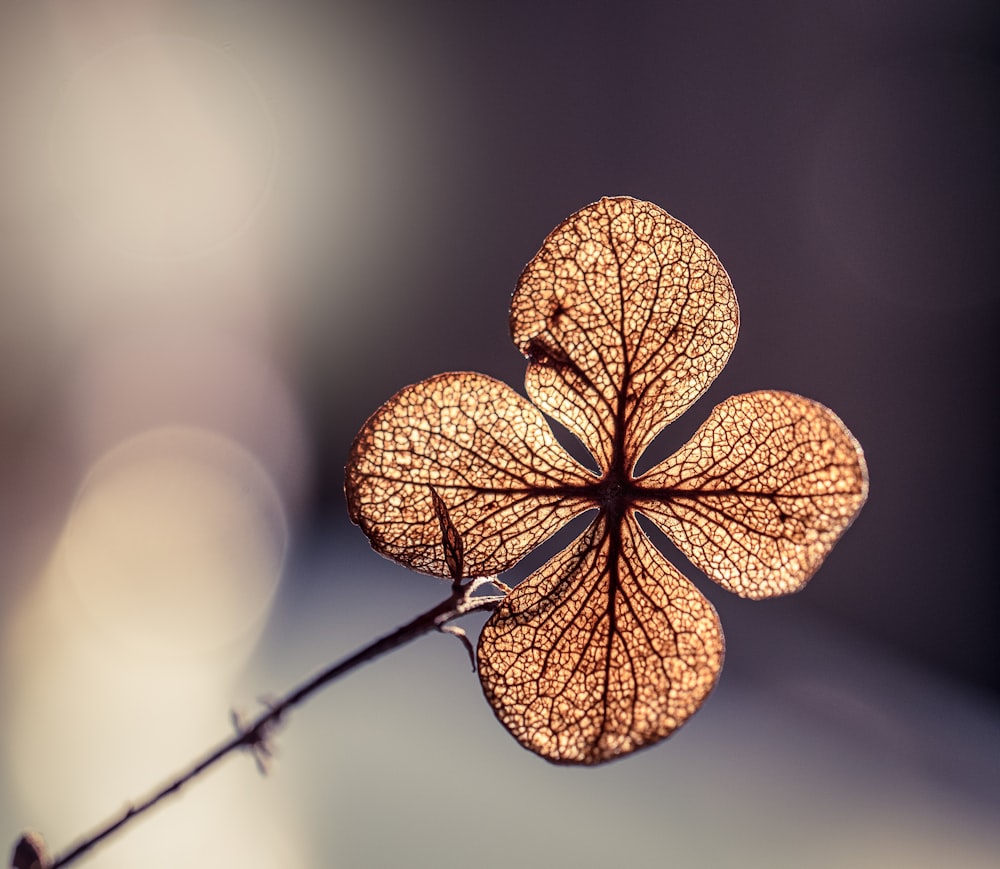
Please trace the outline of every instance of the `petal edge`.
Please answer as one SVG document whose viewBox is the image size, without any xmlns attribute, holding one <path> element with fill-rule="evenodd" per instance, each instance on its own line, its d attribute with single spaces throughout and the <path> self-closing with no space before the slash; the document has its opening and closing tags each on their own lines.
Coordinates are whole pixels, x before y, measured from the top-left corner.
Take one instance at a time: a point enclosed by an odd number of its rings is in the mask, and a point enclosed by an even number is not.
<svg viewBox="0 0 1000 869">
<path fill-rule="evenodd" d="M 618 442 L 633 463 L 661 430 L 685 411 L 705 391 L 725 365 L 735 344 L 739 325 L 738 305 L 729 277 L 711 248 L 693 231 L 654 204 L 627 197 L 605 198 L 576 212 L 555 228 L 523 271 L 511 303 L 511 333 L 516 345 L 530 361 L 525 382 L 528 395 L 539 408 L 573 431 L 606 470 Z"/>
<path fill-rule="evenodd" d="M 346 472 L 345 490 L 351 519 L 363 529 L 375 550 L 418 571 L 454 579 L 456 545 L 445 545 L 444 535 L 449 527 L 459 535 L 463 576 L 491 576 L 508 569 L 570 519 L 591 505 L 570 491 L 594 479 L 561 448 L 540 411 L 507 385 L 479 373 L 457 372 L 440 375 L 402 389 L 371 416 L 354 440 Z"/>
<path fill-rule="evenodd" d="M 480 677 L 486 697 L 500 721 L 523 746 L 555 763 L 591 765 L 608 761 L 661 741 L 683 724 L 700 706 L 714 686 L 722 665 L 724 643 L 719 620 L 710 602 L 658 552 L 630 513 L 616 529 L 600 517 L 572 544 L 515 588 L 484 626 L 479 643 Z"/>
<path fill-rule="evenodd" d="M 743 597 L 762 598 L 795 592 L 804 586 L 857 515 L 867 498 L 868 478 L 863 452 L 853 435 L 833 412 L 819 403 L 788 392 L 759 391 L 731 397 L 719 405 L 687 444 L 636 482 L 646 492 L 636 507 L 652 519 L 696 566 L 715 582 Z"/>
</svg>

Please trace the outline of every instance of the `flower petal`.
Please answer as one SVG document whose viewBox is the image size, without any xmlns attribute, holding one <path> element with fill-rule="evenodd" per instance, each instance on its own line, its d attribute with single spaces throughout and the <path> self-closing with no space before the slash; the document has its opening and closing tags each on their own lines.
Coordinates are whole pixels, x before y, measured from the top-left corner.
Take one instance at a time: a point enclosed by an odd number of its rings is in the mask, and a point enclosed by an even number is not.
<svg viewBox="0 0 1000 869">
<path fill-rule="evenodd" d="M 709 246 L 687 227 L 653 204 L 622 197 L 606 198 L 575 213 L 552 232 L 522 274 L 511 307 L 511 332 L 517 347 L 531 360 L 526 377 L 527 394 L 539 407 L 577 435 L 605 470 L 610 466 L 615 448 L 622 449 L 630 468 L 659 431 L 699 398 L 724 366 L 736 341 L 739 308 L 728 276 Z"/>
<path fill-rule="evenodd" d="M 688 558 L 709 577 L 731 591 L 748 598 L 763 598 L 796 591 L 805 585 L 863 505 L 868 491 L 867 471 L 861 447 L 836 415 L 822 404 L 785 392 L 760 391 L 732 397 L 715 408 L 706 423 L 682 449 L 636 481 L 646 493 L 635 506 L 655 521 Z"/>
<path fill-rule="evenodd" d="M 554 762 L 588 764 L 604 762 L 666 738 L 697 710 L 716 682 L 723 656 L 723 636 L 714 607 L 652 545 L 629 511 L 620 522 L 608 523 L 603 513 L 576 541 L 514 589 L 484 626 L 479 643 L 479 670 L 484 691 L 498 718 L 525 747 Z"/>
<path fill-rule="evenodd" d="M 351 519 L 361 526 L 376 550 L 419 571 L 441 576 L 490 576 L 508 569 L 570 519 L 592 505 L 567 489 L 593 482 L 593 476 L 563 451 L 541 413 L 510 387 L 485 375 L 465 372 L 443 374 L 401 390 L 370 418 L 354 440 L 347 469 L 345 486 Z"/>
</svg>

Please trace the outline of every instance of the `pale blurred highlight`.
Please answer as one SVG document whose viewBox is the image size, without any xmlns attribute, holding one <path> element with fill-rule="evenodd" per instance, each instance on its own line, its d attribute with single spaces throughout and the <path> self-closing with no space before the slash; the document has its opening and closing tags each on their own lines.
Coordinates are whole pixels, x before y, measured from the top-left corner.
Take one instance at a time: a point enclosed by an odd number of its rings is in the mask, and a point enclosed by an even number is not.
<svg viewBox="0 0 1000 869">
<path fill-rule="evenodd" d="M 101 459 L 92 469 L 72 510 L 60 545 L 68 586 L 81 602 L 79 615 L 90 616 L 97 631 L 116 637 L 132 650 L 183 659 L 212 650 L 244 637 L 252 628 L 259 629 L 278 580 L 288 540 L 288 528 L 281 500 L 261 465 L 242 447 L 217 435 L 193 429 L 160 429 L 126 441 Z"/>
<path fill-rule="evenodd" d="M 49 145 L 57 192 L 85 229 L 101 243 L 130 255 L 169 259 L 204 253 L 244 230 L 263 201 L 272 177 L 277 145 L 274 130 L 265 103 L 250 75 L 220 49 L 190 38 L 170 35 L 148 35 L 116 43 L 97 55 L 70 77 L 52 118 Z"/>
<path fill-rule="evenodd" d="M 142 794 L 174 767 L 182 765 L 224 736 L 226 698 L 232 696 L 234 680 L 266 624 L 288 543 L 288 524 L 280 496 L 258 461 L 234 441 L 202 429 L 168 426 L 125 440 L 96 462 L 81 487 L 47 568 L 2 631 L 11 701 L 4 758 L 26 807 L 49 818 L 50 832 L 67 839 L 79 833 L 80 817 L 98 818 L 115 810 L 125 796 Z M 279 811 L 267 810 L 243 783 L 247 769 L 223 774 L 161 822 L 141 831 L 106 856 L 105 866 L 169 866 L 181 853 L 218 851 L 218 859 L 232 859 L 232 838 L 244 840 L 235 818 L 260 815 L 261 828 L 247 842 L 240 866 L 298 865 Z"/>
<path fill-rule="evenodd" d="M 209 12 L 156 2 L 137 4 L 80 1 L 0 10 L 0 108 L 5 125 L 1 212 L 5 293 L 0 314 L 10 336 L 3 397 L 14 402 L 2 447 L 14 461 L 4 470 L 2 560 L 0 755 L 4 772 L 0 814 L 15 824 L 33 818 L 55 852 L 224 738 L 240 675 L 269 621 L 294 524 L 309 496 L 312 460 L 300 400 L 290 386 L 289 326 L 308 303 L 295 270 L 319 271 L 330 255 L 361 264 L 371 252 L 347 239 L 333 246 L 332 211 L 349 227 L 351 206 L 390 173 L 367 157 L 371 110 L 364 89 L 346 87 L 335 97 L 303 86 L 311 77 L 294 41 L 251 13 L 237 20 L 235 46 L 212 30 Z M 208 865 L 312 866 L 293 808 L 280 786 L 260 787 L 254 764 L 233 762 L 193 787 L 151 823 L 141 824 L 99 855 L 101 867 L 184 865 L 195 854 Z M 301 242 L 301 223 L 325 220 L 328 228 Z M 349 281 L 341 280 L 316 289 L 347 297 Z M 293 162 L 278 159 L 286 146 Z"/>
<path fill-rule="evenodd" d="M 184 665 L 138 653 L 82 617 L 75 595 L 68 594 L 66 570 L 57 554 L 35 591 L 3 631 L 9 690 L 3 765 L 22 812 L 45 820 L 45 833 L 52 847 L 63 848 L 87 826 L 120 811 L 124 801 L 148 792 L 169 770 L 186 764 L 223 736 L 224 698 L 232 693 L 234 662 L 231 656 L 185 658 Z M 131 866 L 168 867 L 184 863 L 185 855 L 199 853 L 220 866 L 235 858 L 240 867 L 308 866 L 299 853 L 285 810 L 250 783 L 258 776 L 251 764 L 234 764 L 187 792 L 150 824 L 138 825 L 112 848 L 102 849 L 99 865 L 108 869 Z M 163 652 L 164 636 L 157 640 Z"/>
</svg>

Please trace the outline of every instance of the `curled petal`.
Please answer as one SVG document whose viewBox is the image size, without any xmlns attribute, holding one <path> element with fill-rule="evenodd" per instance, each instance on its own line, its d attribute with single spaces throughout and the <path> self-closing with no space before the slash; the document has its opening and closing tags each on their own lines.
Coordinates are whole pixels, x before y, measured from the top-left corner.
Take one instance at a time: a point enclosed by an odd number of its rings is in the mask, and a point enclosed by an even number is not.
<svg viewBox="0 0 1000 869">
<path fill-rule="evenodd" d="M 361 526 L 376 550 L 419 571 L 445 577 L 493 575 L 508 569 L 565 523 L 591 505 L 574 492 L 594 477 L 562 450 L 540 412 L 508 386 L 484 375 L 466 372 L 443 374 L 401 390 L 371 417 L 354 440 L 347 469 L 345 486 L 351 519 Z"/>
<path fill-rule="evenodd" d="M 593 764 L 613 759 L 667 737 L 698 709 L 715 683 L 722 664 L 723 638 L 715 609 L 651 544 L 630 511 L 619 521 L 608 523 L 602 515 L 572 544 L 515 588 L 484 626 L 479 643 L 479 669 L 484 692 L 499 719 L 523 746 L 556 763 Z"/>
<path fill-rule="evenodd" d="M 531 360 L 526 378 L 527 393 L 540 408 L 571 430 L 588 448 L 604 470 L 609 468 L 616 448 L 633 463 L 659 431 L 700 397 L 724 366 L 736 341 L 739 308 L 728 276 L 709 246 L 687 227 L 651 203 L 622 197 L 603 199 L 571 216 L 551 233 L 523 273 L 511 303 L 511 331 L 516 345 Z"/>
<path fill-rule="evenodd" d="M 862 507 L 868 491 L 867 471 L 861 447 L 837 416 L 822 404 L 785 392 L 761 391 L 732 397 L 715 408 L 706 423 L 682 449 L 636 481 L 643 492 L 635 506 L 655 521 L 693 563 L 721 586 L 744 597 L 761 598 L 794 592 L 804 586 Z"/>
</svg>

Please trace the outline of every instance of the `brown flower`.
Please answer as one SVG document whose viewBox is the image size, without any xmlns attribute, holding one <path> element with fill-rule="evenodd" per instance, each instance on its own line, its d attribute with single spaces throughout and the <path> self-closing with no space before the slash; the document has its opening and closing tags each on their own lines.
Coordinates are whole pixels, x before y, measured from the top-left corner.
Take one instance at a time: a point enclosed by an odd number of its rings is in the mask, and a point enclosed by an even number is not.
<svg viewBox="0 0 1000 869">
<path fill-rule="evenodd" d="M 420 571 L 444 577 L 491 576 L 507 570 L 574 516 L 595 509 L 594 521 L 573 543 L 514 588 L 484 626 L 478 648 L 481 684 L 499 719 L 524 746 L 554 762 L 596 764 L 666 738 L 697 710 L 717 680 L 725 647 L 715 608 L 653 545 L 636 520 L 639 511 L 658 525 L 680 550 L 711 579 L 743 597 L 761 598 L 794 592 L 805 585 L 867 498 L 867 474 L 860 446 L 836 416 L 824 406 L 790 393 L 763 391 L 736 396 L 716 407 L 705 424 L 678 453 L 637 478 L 632 473 L 646 446 L 704 392 L 727 362 L 738 332 L 738 307 L 729 278 L 713 251 L 687 227 L 651 204 L 624 197 L 603 199 L 571 216 L 552 232 L 522 274 L 512 300 L 510 332 L 529 362 L 525 385 L 530 402 L 502 382 L 470 372 L 443 374 L 401 390 L 370 418 L 353 443 L 345 486 L 351 515 L 378 552 Z M 579 437 L 597 462 L 598 474 L 580 465 L 557 443 L 542 411 Z"/>
</svg>

